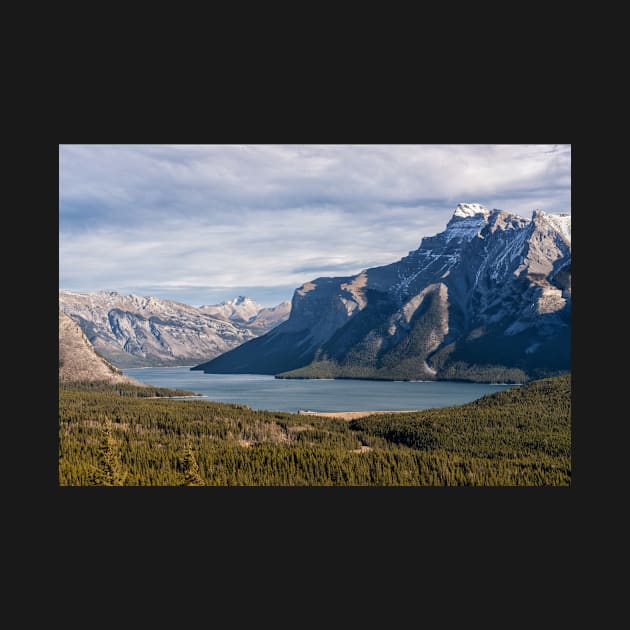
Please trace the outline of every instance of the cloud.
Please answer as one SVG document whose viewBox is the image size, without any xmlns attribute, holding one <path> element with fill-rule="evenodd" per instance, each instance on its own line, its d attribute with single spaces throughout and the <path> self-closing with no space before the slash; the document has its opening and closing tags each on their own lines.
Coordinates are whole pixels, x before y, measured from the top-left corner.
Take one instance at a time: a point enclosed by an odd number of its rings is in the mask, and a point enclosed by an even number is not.
<svg viewBox="0 0 630 630">
<path fill-rule="evenodd" d="M 80 290 L 112 289 L 150 294 L 188 301 L 210 294 L 225 299 L 244 289 L 254 290 L 269 304 L 291 297 L 292 289 L 319 275 L 349 275 L 368 267 L 393 262 L 417 247 L 422 237 L 442 230 L 459 201 L 472 201 L 529 215 L 537 207 L 551 212 L 570 211 L 570 147 L 565 145 L 233 145 L 195 146 L 64 145 L 60 147 L 60 286 Z"/>
</svg>

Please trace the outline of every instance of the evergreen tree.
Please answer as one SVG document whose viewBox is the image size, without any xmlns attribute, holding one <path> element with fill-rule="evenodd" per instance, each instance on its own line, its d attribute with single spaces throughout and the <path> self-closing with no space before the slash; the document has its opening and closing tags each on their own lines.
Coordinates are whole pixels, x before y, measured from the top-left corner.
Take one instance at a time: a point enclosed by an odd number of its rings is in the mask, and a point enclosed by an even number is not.
<svg viewBox="0 0 630 630">
<path fill-rule="evenodd" d="M 93 485 L 112 486 L 122 486 L 126 475 L 122 470 L 120 459 L 120 455 L 117 444 L 112 432 L 112 423 L 108 416 L 104 416 L 101 432 L 101 439 L 98 452 L 99 460 L 99 466 L 93 474 L 92 479 Z"/>
<path fill-rule="evenodd" d="M 184 481 L 182 485 L 187 486 L 200 486 L 205 485 L 201 477 L 199 469 L 190 441 L 187 441 L 186 448 L 186 453 L 183 462 L 183 467 Z"/>
</svg>

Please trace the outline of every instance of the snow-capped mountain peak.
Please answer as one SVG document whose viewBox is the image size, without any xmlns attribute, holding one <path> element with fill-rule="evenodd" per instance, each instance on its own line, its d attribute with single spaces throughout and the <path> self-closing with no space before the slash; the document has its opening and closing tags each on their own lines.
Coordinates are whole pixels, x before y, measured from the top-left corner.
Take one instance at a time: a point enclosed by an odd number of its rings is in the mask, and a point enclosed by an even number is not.
<svg viewBox="0 0 630 630">
<path fill-rule="evenodd" d="M 237 305 L 245 303 L 255 303 L 252 299 L 245 296 L 240 295 L 236 297 L 225 301 L 221 303 L 224 304 L 232 304 Z"/>
<path fill-rule="evenodd" d="M 237 307 L 256 309 L 260 310 L 264 307 L 252 299 L 248 297 L 240 295 L 234 298 L 225 301 L 220 304 L 224 305 L 228 305 Z"/>
<path fill-rule="evenodd" d="M 454 212 L 453 217 L 465 218 L 473 217 L 480 214 L 487 216 L 489 212 L 487 207 L 477 203 L 459 203 L 456 208 Z"/>
<path fill-rule="evenodd" d="M 237 296 L 237 297 L 224 301 L 216 305 L 204 305 L 199 308 L 207 313 L 221 316 L 233 321 L 247 322 L 253 319 L 264 307 L 250 298 L 245 296 Z"/>
<path fill-rule="evenodd" d="M 451 219 L 447 225 L 447 230 L 443 233 L 447 242 L 453 239 L 469 241 L 473 239 L 486 224 L 490 213 L 487 207 L 476 203 L 459 203 L 455 210 Z"/>
</svg>

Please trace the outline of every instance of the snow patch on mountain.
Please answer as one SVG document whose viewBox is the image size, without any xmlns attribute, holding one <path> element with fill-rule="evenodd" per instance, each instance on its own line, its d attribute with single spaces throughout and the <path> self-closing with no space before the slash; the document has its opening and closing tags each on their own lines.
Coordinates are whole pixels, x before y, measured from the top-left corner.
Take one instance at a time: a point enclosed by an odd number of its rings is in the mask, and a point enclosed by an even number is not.
<svg viewBox="0 0 630 630">
<path fill-rule="evenodd" d="M 487 223 L 490 213 L 487 207 L 477 204 L 473 204 L 459 203 L 451 219 L 447 225 L 447 228 L 443 234 L 446 243 L 454 239 L 461 241 L 469 241 L 477 236 Z"/>
<path fill-rule="evenodd" d="M 559 233 L 570 243 L 571 241 L 571 214 L 561 213 L 559 214 L 545 214 L 546 218 Z"/>
<path fill-rule="evenodd" d="M 529 236 L 529 232 L 524 229 L 516 232 L 515 236 L 497 257 L 487 262 L 493 267 L 489 277 L 496 281 L 500 277 L 504 276 L 507 269 L 514 267 L 515 263 L 522 264 L 523 254 L 523 249 Z M 518 275 L 521 267 L 517 267 L 514 271 L 514 275 Z"/>
<path fill-rule="evenodd" d="M 474 217 L 465 219 L 456 223 L 451 223 L 444 233 L 445 238 L 447 242 L 454 239 L 469 241 L 476 237 L 486 224 L 486 221 L 484 217 L 479 218 Z"/>
<path fill-rule="evenodd" d="M 464 218 L 473 217 L 478 214 L 487 215 L 489 211 L 487 207 L 477 203 L 459 203 L 454 212 L 453 216 L 458 217 Z"/>
</svg>

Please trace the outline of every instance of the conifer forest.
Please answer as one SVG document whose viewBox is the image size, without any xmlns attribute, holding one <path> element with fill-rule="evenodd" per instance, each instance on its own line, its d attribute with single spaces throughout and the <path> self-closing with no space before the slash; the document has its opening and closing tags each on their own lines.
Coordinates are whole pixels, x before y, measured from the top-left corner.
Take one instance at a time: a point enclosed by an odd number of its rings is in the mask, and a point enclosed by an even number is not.
<svg viewBox="0 0 630 630">
<path fill-rule="evenodd" d="M 204 400 L 174 400 L 166 397 L 191 395 L 190 391 L 82 382 L 59 383 L 59 483 L 63 486 L 471 486 L 569 486 L 571 479 L 571 384 L 570 373 L 515 386 L 464 405 L 400 414 L 373 415 L 354 420 L 268 411 L 256 411 L 242 405 L 217 403 Z"/>
</svg>

